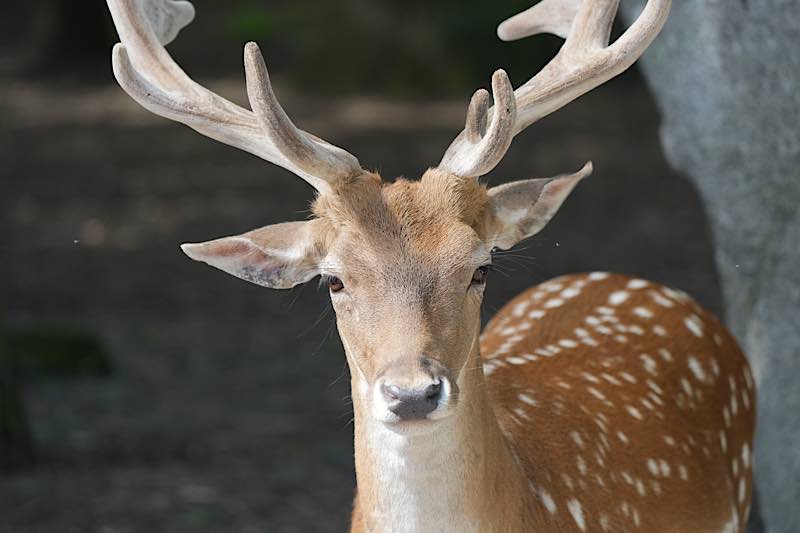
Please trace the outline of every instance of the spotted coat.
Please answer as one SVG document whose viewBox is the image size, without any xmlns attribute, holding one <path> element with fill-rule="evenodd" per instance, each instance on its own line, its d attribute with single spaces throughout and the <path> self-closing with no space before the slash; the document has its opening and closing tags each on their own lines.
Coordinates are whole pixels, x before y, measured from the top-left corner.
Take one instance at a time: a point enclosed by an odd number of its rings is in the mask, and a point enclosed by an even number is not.
<svg viewBox="0 0 800 533">
<path fill-rule="evenodd" d="M 480 340 L 488 388 L 503 433 L 528 476 L 532 504 L 546 531 L 744 532 L 751 502 L 755 392 L 752 374 L 743 353 L 722 324 L 685 294 L 647 281 L 603 273 L 564 276 L 525 291 L 509 303 L 488 324 Z"/>
</svg>

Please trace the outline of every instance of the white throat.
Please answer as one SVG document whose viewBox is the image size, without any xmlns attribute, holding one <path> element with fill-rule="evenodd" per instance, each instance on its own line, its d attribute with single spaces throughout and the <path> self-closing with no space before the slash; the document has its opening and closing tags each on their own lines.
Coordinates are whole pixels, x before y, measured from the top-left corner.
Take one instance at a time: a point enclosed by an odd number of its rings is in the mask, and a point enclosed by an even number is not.
<svg viewBox="0 0 800 533">
<path fill-rule="evenodd" d="M 369 499 L 376 504 L 372 509 L 363 509 L 368 524 L 372 525 L 376 531 L 408 532 L 435 531 L 481 532 L 477 519 L 465 506 L 465 481 L 477 464 L 468 464 L 465 451 L 470 448 L 466 435 L 461 434 L 456 416 L 437 422 L 437 427 L 428 434 L 408 436 L 397 434 L 379 422 L 365 421 L 367 426 L 362 431 L 364 451 L 369 454 L 374 478 L 370 485 L 374 491 Z"/>
</svg>

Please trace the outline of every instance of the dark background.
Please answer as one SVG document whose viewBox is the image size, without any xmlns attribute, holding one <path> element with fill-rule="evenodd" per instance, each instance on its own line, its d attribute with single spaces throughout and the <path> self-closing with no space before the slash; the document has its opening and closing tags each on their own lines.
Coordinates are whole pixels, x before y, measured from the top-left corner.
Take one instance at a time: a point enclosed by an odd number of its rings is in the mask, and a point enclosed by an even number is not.
<svg viewBox="0 0 800 533">
<path fill-rule="evenodd" d="M 110 69 L 110 47 L 116 39 L 104 2 L 6 0 L 0 8 L 0 212 L 0 531 L 38 532 L 219 531 L 343 531 L 346 527 L 354 485 L 349 377 L 326 295 L 313 284 L 285 292 L 263 290 L 187 260 L 177 244 L 239 233 L 265 224 L 305 218 L 313 191 L 292 174 L 143 111 L 116 86 Z M 221 93 L 243 103 L 241 47 L 246 40 L 257 40 L 265 51 L 279 97 L 297 124 L 356 154 L 365 168 L 378 169 L 386 179 L 415 177 L 437 161 L 462 125 L 468 97 L 502 65 L 519 86 L 557 50 L 558 39 L 539 37 L 512 44 L 500 43 L 493 33 L 498 21 L 529 6 L 529 1 L 255 1 L 215 2 L 196 1 L 197 17 L 170 48 L 187 73 Z M 638 72 L 633 70 L 535 125 L 516 139 L 506 160 L 487 178 L 489 183 L 574 171 L 591 158 L 597 172 L 574 193 L 551 226 L 501 262 L 503 272 L 491 278 L 485 306 L 486 319 L 523 288 L 565 272 L 609 269 L 635 274 L 685 289 L 716 312 L 721 302 L 708 230 L 695 189 L 666 166 L 658 140 L 659 114 Z"/>
</svg>

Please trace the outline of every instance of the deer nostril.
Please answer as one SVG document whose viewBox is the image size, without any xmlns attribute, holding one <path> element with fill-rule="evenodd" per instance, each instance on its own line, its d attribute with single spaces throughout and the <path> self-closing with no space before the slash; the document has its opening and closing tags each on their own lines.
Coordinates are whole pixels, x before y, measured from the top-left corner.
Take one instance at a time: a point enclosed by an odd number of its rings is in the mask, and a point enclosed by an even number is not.
<svg viewBox="0 0 800 533">
<path fill-rule="evenodd" d="M 394 385 L 388 385 L 385 383 L 381 385 L 381 390 L 383 394 L 388 401 L 395 401 L 399 399 L 402 394 L 402 392 L 398 386 Z"/>
<path fill-rule="evenodd" d="M 428 386 L 425 392 L 425 396 L 427 400 L 432 401 L 438 400 L 441 394 L 441 381 L 438 381 Z"/>
</svg>

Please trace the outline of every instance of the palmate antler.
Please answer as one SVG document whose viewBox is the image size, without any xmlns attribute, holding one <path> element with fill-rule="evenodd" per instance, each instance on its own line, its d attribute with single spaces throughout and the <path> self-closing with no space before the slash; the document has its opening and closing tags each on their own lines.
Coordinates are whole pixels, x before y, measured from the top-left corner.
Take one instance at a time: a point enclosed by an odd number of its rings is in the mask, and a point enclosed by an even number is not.
<svg viewBox="0 0 800 533">
<path fill-rule="evenodd" d="M 513 93 L 514 98 L 509 97 L 510 85 L 504 71 L 496 72 L 493 79 L 495 106 L 489 109 L 488 94 L 484 89 L 476 92 L 470 104 L 465 128 L 449 147 L 439 166 L 458 176 L 477 177 L 487 174 L 500 162 L 508 149 L 514 136 L 535 122 L 626 70 L 641 56 L 661 30 L 670 11 L 671 0 L 649 0 L 640 16 L 622 36 L 609 46 L 611 28 L 619 6 L 619 0 L 544 0 L 529 9 L 503 22 L 498 28 L 499 38 L 508 41 L 543 33 L 550 33 L 566 39 L 558 55 L 537 74 Z"/>
<path fill-rule="evenodd" d="M 347 152 L 297 128 L 289 118 L 275 97 L 261 52 L 255 42 L 245 45 L 244 57 L 248 96 L 253 111 L 242 108 L 196 83 L 183 72 L 164 48 L 194 16 L 194 9 L 188 1 L 158 0 L 106 0 L 121 40 L 113 49 L 113 67 L 115 76 L 124 90 L 146 109 L 163 117 L 180 122 L 211 138 L 246 151 L 295 173 L 321 192 L 329 191 L 336 183 L 363 173 L 358 160 Z"/>
</svg>

